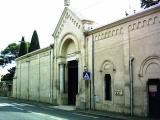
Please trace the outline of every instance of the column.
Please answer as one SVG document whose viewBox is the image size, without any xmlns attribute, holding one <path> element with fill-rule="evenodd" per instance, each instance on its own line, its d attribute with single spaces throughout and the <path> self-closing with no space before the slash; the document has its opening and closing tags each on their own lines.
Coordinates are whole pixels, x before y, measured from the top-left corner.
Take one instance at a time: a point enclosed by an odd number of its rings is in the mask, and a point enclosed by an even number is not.
<svg viewBox="0 0 160 120">
<path fill-rule="evenodd" d="M 60 86 L 60 93 L 64 93 L 65 87 L 64 88 L 65 84 L 65 64 L 60 64 L 59 67 L 59 72 Z"/>
</svg>

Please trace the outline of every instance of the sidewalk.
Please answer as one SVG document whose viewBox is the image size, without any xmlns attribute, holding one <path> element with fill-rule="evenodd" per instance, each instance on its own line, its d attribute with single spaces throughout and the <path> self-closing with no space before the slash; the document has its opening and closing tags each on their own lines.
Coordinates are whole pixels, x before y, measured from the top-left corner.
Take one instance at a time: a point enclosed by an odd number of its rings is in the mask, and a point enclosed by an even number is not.
<svg viewBox="0 0 160 120">
<path fill-rule="evenodd" d="M 113 118 L 120 120 L 160 120 L 160 119 L 155 119 L 143 117 L 136 116 L 132 116 L 132 117 L 129 115 L 112 112 L 104 111 L 93 110 L 95 111 L 91 110 L 84 110 L 76 109 L 75 106 L 68 106 L 62 105 L 56 106 L 52 104 L 48 103 L 45 103 L 32 101 L 22 100 L 20 99 L 8 98 L 13 100 L 15 101 L 27 103 L 32 104 L 39 106 L 45 106 L 49 108 L 59 109 L 66 110 L 68 111 L 73 110 L 79 113 L 86 114 L 95 115 L 102 116 L 106 117 Z"/>
<path fill-rule="evenodd" d="M 93 110 L 95 111 L 91 110 L 83 110 L 85 111 L 81 110 L 75 110 L 80 113 L 84 113 L 85 115 L 85 113 L 93 115 L 104 116 L 105 117 L 114 118 L 120 120 L 160 120 L 158 119 L 154 119 L 142 117 L 134 116 L 131 117 L 130 115 L 126 115 L 118 113 L 111 112 L 105 111 L 101 111 Z"/>
</svg>

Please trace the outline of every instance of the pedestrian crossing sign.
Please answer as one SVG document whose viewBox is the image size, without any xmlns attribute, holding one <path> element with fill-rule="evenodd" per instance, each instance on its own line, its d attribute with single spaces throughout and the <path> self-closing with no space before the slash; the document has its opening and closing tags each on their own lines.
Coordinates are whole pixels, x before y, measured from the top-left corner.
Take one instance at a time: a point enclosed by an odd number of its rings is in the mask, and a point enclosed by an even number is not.
<svg viewBox="0 0 160 120">
<path fill-rule="evenodd" d="M 83 79 L 86 80 L 90 80 L 90 72 L 85 71 L 84 73 L 83 71 Z"/>
</svg>

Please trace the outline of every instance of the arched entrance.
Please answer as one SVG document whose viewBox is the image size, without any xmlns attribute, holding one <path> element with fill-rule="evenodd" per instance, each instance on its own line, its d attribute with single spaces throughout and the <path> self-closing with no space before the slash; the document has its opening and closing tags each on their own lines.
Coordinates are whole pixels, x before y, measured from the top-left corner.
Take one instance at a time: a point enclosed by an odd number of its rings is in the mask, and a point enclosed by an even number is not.
<svg viewBox="0 0 160 120">
<path fill-rule="evenodd" d="M 144 102 L 145 100 L 144 106 L 145 104 L 144 108 L 146 109 L 144 109 L 147 115 L 152 118 L 160 118 L 160 109 L 159 111 L 160 105 L 160 57 L 158 56 L 150 56 L 144 60 L 141 65 L 140 70 L 140 74 L 139 72 L 140 79 L 141 79 L 144 86 L 143 85 L 144 90 L 146 87 L 146 97 L 144 97 Z"/>
<path fill-rule="evenodd" d="M 59 70 L 59 74 L 60 88 L 60 92 L 61 100 L 60 104 L 76 105 L 76 96 L 78 93 L 78 83 L 79 83 L 78 79 L 78 75 L 79 67 L 78 69 L 79 63 L 79 48 L 77 38 L 70 34 L 64 37 L 59 45 L 58 53 L 59 59 L 58 58 Z"/>
</svg>

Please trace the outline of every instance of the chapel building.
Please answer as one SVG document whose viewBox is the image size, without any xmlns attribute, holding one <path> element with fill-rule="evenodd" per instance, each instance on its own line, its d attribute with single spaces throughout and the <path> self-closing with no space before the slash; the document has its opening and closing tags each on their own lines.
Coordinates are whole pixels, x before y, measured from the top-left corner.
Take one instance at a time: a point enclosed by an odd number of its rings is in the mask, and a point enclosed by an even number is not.
<svg viewBox="0 0 160 120">
<path fill-rule="evenodd" d="M 50 103 L 56 105 L 75 105 L 77 109 L 90 109 L 115 112 L 140 116 L 153 117 L 160 117 L 160 38 L 160 5 L 155 6 L 112 23 L 97 28 L 93 28 L 94 22 L 90 20 L 81 18 L 77 15 L 72 10 L 67 7 L 65 7 L 53 34 L 54 40 L 54 44 L 46 48 L 29 53 L 16 59 L 16 72 L 13 83 L 13 97 L 20 99 L 31 100 L 33 101 Z"/>
</svg>

